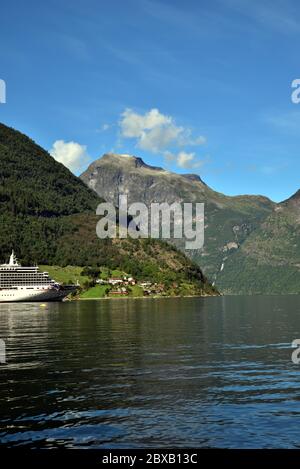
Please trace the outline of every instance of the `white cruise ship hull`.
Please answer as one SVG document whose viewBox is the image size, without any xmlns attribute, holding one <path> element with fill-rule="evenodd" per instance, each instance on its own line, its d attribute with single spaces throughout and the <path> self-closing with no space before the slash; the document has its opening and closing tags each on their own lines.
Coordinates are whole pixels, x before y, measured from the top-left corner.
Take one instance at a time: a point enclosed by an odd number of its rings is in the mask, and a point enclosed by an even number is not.
<svg viewBox="0 0 300 469">
<path fill-rule="evenodd" d="M 37 302 L 62 301 L 74 289 L 62 289 L 58 290 L 52 289 L 30 288 L 19 288 L 17 289 L 0 289 L 0 303 L 7 302 Z"/>
</svg>

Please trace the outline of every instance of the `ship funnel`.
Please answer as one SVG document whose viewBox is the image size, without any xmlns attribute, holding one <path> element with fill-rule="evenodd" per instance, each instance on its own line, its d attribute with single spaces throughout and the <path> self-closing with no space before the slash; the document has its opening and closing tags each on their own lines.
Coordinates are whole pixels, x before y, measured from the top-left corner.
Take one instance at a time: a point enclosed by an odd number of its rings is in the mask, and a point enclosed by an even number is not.
<svg viewBox="0 0 300 469">
<path fill-rule="evenodd" d="M 17 259 L 15 255 L 13 249 L 12 252 L 10 256 L 9 263 L 9 265 L 18 265 Z"/>
</svg>

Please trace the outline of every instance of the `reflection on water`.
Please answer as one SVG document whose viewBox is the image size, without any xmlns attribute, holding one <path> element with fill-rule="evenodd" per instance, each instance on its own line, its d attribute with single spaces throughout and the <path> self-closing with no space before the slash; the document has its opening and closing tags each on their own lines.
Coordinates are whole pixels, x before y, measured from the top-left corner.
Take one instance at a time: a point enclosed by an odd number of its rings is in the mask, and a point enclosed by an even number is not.
<svg viewBox="0 0 300 469">
<path fill-rule="evenodd" d="M 294 365 L 291 360 L 291 341 L 300 337 L 300 296 L 284 297 L 225 297 L 219 298 L 114 300 L 56 303 L 42 307 L 38 304 L 0 304 L 0 338 L 5 339 L 7 350 L 7 365 L 0 365 L 0 442 L 7 446 L 52 447 L 109 447 L 113 448 L 134 447 L 299 447 L 300 407 L 299 403 L 300 365 Z"/>
</svg>

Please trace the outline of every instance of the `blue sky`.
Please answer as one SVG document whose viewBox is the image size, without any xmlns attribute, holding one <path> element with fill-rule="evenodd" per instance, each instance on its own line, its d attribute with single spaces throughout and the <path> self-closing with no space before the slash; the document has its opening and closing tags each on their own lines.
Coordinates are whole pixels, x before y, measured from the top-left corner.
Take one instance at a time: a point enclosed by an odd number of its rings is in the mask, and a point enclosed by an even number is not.
<svg viewBox="0 0 300 469">
<path fill-rule="evenodd" d="M 300 76 L 298 45 L 300 38 L 300 5 L 298 1 L 280 0 L 222 0 L 198 1 L 166 0 L 54 1 L 41 2 L 30 0 L 24 2 L 12 0 L 1 4 L 0 55 L 0 78 L 6 81 L 8 102 L 0 105 L 0 121 L 24 132 L 67 164 L 78 174 L 93 160 L 110 151 L 141 156 L 146 162 L 180 172 L 197 172 L 215 190 L 232 195 L 245 193 L 266 195 L 277 201 L 285 199 L 299 189 L 300 106 L 291 102 L 291 82 Z"/>
</svg>

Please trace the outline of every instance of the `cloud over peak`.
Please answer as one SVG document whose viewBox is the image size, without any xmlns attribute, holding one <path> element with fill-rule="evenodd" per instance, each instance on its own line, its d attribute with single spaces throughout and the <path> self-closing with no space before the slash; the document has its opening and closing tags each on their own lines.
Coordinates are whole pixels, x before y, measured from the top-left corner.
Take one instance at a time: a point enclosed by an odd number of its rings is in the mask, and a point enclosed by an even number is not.
<svg viewBox="0 0 300 469">
<path fill-rule="evenodd" d="M 171 163 L 173 162 L 174 163 L 179 167 L 183 169 L 191 169 L 195 170 L 203 166 L 207 161 L 207 156 L 205 160 L 203 159 L 199 160 L 196 156 L 195 152 L 193 152 L 179 151 L 178 153 L 166 152 L 164 153 L 165 160 Z"/>
<path fill-rule="evenodd" d="M 173 148 L 187 146 L 201 145 L 205 142 L 205 138 L 201 136 L 194 138 L 190 129 L 181 126 L 177 126 L 173 118 L 170 116 L 162 114 L 158 109 L 154 108 L 143 114 L 139 114 L 128 108 L 123 112 L 119 123 L 122 137 L 127 138 L 134 138 L 138 147 L 144 150 L 157 154 L 167 150 L 171 147 Z"/>
</svg>

